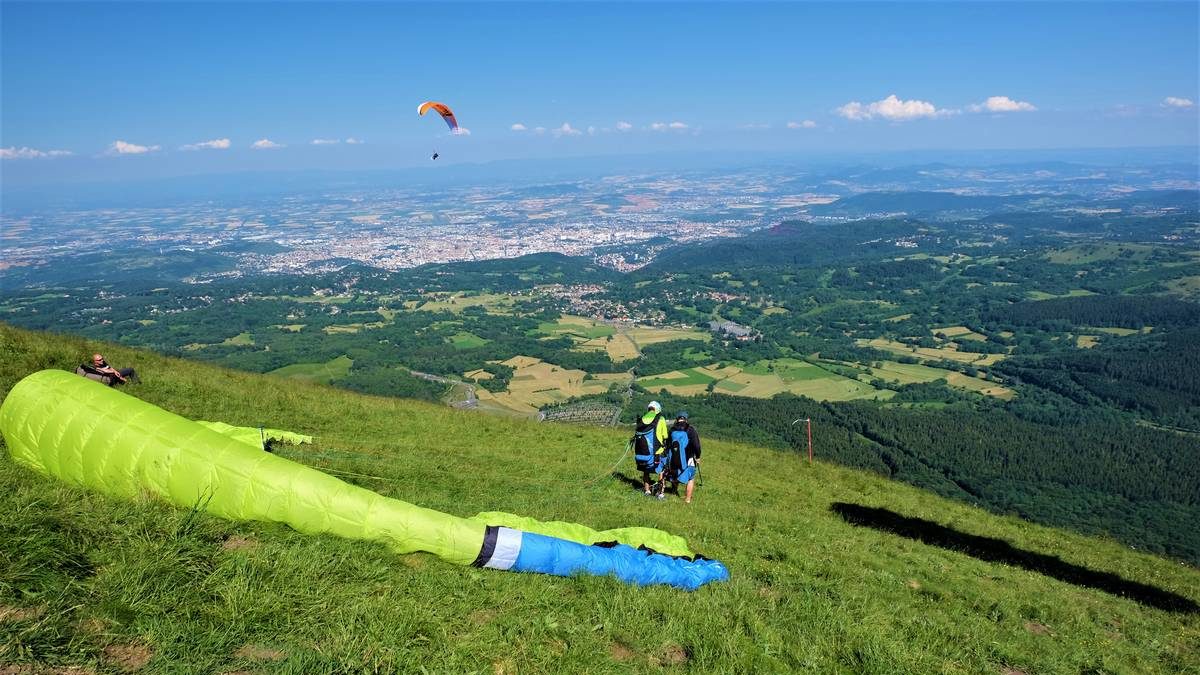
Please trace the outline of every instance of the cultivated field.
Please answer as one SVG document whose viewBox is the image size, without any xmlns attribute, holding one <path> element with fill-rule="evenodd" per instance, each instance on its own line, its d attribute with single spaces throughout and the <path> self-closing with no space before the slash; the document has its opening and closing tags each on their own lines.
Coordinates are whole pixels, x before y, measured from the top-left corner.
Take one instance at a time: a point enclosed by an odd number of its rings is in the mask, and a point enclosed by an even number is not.
<svg viewBox="0 0 1200 675">
<path fill-rule="evenodd" d="M 1082 244 L 1061 249 L 1046 254 L 1046 259 L 1053 263 L 1068 265 L 1082 265 L 1122 258 L 1137 261 L 1144 261 L 1153 253 L 1155 247 L 1143 244 L 1106 243 Z"/>
<path fill-rule="evenodd" d="M 903 385 L 908 384 L 932 382 L 943 378 L 949 386 L 1006 400 L 1016 397 L 1015 391 L 999 384 L 953 371 L 916 364 L 906 364 L 890 361 L 883 361 L 868 368 L 860 364 L 842 363 L 844 365 L 861 369 L 871 377 Z"/>
<path fill-rule="evenodd" d="M 1139 333 L 1139 332 L 1144 334 L 1149 333 L 1153 330 L 1153 327 L 1147 326 L 1139 330 L 1117 327 L 1084 327 L 1085 330 L 1109 334 L 1112 335 L 1122 337 Z"/>
<path fill-rule="evenodd" d="M 1065 294 L 1054 294 L 1038 290 L 1030 291 L 1025 296 L 1033 300 L 1044 300 L 1048 299 L 1094 295 L 1093 292 L 1082 289 L 1071 289 Z"/>
<path fill-rule="evenodd" d="M 605 351 L 614 362 L 636 359 L 640 354 L 640 347 L 675 340 L 707 340 L 711 337 L 708 332 L 691 329 L 641 326 L 622 323 L 609 323 L 572 315 L 564 315 L 556 321 L 540 324 L 539 333 L 549 336 L 569 335 L 576 343 L 575 349 L 582 351 Z"/>
<path fill-rule="evenodd" d="M 539 325 L 538 332 L 549 336 L 566 335 L 573 336 L 584 340 L 588 340 L 612 336 L 616 331 L 612 326 L 589 318 L 571 315 L 564 315 L 554 322 L 545 322 Z"/>
<path fill-rule="evenodd" d="M 883 361 L 878 367 L 846 362 L 828 362 L 829 369 L 817 364 L 795 359 L 780 359 L 741 366 L 736 365 L 695 367 L 639 378 L 638 383 L 653 393 L 663 388 L 676 395 L 701 395 L 709 391 L 710 384 L 713 392 L 758 398 L 767 398 L 786 392 L 826 401 L 841 401 L 867 398 L 888 399 L 895 395 L 892 390 L 875 388 L 869 381 L 877 379 L 902 385 L 946 380 L 949 386 L 1007 400 L 1015 396 L 1014 391 L 1002 385 L 948 370 L 922 365 Z M 859 372 L 859 377 L 850 377 L 835 371 L 838 367 Z"/>
<path fill-rule="evenodd" d="M 912 356 L 929 360 L 939 360 L 943 359 L 980 366 L 989 366 L 1005 358 L 1006 354 L 978 354 L 967 352 L 958 352 L 954 345 L 947 345 L 937 348 L 922 348 L 909 345 L 893 340 L 882 338 L 874 339 L 859 339 L 855 342 L 861 346 L 866 346 L 904 356 Z"/>
<path fill-rule="evenodd" d="M 527 356 L 516 356 L 501 363 L 515 369 L 507 389 L 501 392 L 490 392 L 481 388 L 477 392 L 481 407 L 491 410 L 501 408 L 516 414 L 532 416 L 537 414 L 541 408 L 574 397 L 605 393 L 613 383 L 627 381 L 629 376 L 622 374 L 603 374 L 590 376 L 582 370 L 568 369 Z"/>
<path fill-rule="evenodd" d="M 264 300 L 282 300 L 303 303 L 332 304 L 338 305 L 350 302 L 354 299 L 354 296 L 346 295 L 314 295 L 302 296 L 285 295 L 279 296 L 260 296 Z"/>
<path fill-rule="evenodd" d="M 322 330 L 328 334 L 337 334 L 356 333 L 361 330 L 379 328 L 388 325 L 384 322 L 380 321 L 379 322 L 359 323 L 342 324 L 326 326 Z"/>
<path fill-rule="evenodd" d="M 639 347 L 676 340 L 711 340 L 711 335 L 706 331 L 687 329 L 640 326 L 633 326 L 623 331 Z"/>
<path fill-rule="evenodd" d="M 453 347 L 457 349 L 468 349 L 480 347 L 485 345 L 491 341 L 474 334 L 468 331 L 460 331 L 449 338 L 448 340 Z"/>
<path fill-rule="evenodd" d="M 966 339 L 980 341 L 987 341 L 987 336 L 973 331 L 964 326 L 948 326 L 946 327 L 936 327 L 931 329 L 931 333 L 935 335 L 940 333 L 950 339 Z"/>
<path fill-rule="evenodd" d="M 890 391 L 878 390 L 866 383 L 831 372 L 813 364 L 795 359 L 780 359 L 772 361 L 762 361 L 744 366 L 716 364 L 704 367 L 691 368 L 640 378 L 639 384 L 652 392 L 664 389 L 676 395 L 695 395 L 707 393 L 710 383 L 715 392 L 758 398 L 769 398 L 777 394 L 788 392 L 820 400 L 840 401 L 864 398 L 886 399 L 895 394 Z"/>
<path fill-rule="evenodd" d="M 945 371 L 947 383 L 953 387 L 975 391 L 981 394 L 1005 400 L 1015 398 L 1016 392 L 1001 385 L 983 379 L 952 371 Z"/>
<path fill-rule="evenodd" d="M 220 345 L 246 346 L 251 346 L 255 344 L 250 332 L 243 332 L 226 339 Z"/>
<path fill-rule="evenodd" d="M 469 307 L 483 307 L 489 314 L 510 314 L 517 299 L 512 295 L 490 293 L 468 294 L 464 292 L 455 293 L 433 293 L 426 295 L 428 299 L 417 307 L 420 311 L 444 311 L 457 313 Z"/>
<path fill-rule="evenodd" d="M 349 357 L 342 355 L 324 363 L 306 363 L 294 364 L 277 369 L 267 374 L 277 377 L 300 380 L 317 383 L 327 384 L 334 379 L 346 376 L 354 362 Z"/>
</svg>

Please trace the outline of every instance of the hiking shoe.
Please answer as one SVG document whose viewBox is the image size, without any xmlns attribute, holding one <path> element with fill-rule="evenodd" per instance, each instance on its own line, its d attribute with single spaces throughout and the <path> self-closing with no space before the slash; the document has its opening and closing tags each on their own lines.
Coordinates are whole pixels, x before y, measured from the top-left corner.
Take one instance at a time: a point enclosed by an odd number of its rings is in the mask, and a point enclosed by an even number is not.
<svg viewBox="0 0 1200 675">
<path fill-rule="evenodd" d="M 660 493 L 656 495 L 656 498 L 661 501 L 666 499 L 665 498 L 665 494 L 661 493 Z"/>
</svg>

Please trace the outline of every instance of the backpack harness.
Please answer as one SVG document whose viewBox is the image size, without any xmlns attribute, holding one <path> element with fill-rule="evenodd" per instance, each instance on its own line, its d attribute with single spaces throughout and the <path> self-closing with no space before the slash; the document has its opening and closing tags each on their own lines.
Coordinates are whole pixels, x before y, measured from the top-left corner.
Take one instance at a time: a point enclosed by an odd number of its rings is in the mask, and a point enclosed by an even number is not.
<svg viewBox="0 0 1200 675">
<path fill-rule="evenodd" d="M 657 413 L 653 419 L 647 424 L 642 417 L 638 419 L 633 440 L 636 464 L 639 469 L 645 471 L 655 471 L 656 460 L 655 456 L 657 450 L 656 445 L 657 441 L 656 434 L 657 426 L 661 418 L 661 413 Z"/>
<path fill-rule="evenodd" d="M 680 471 L 687 467 L 690 455 L 687 450 L 689 442 L 689 437 L 686 429 L 673 429 L 670 434 L 672 453 L 671 463 L 673 467 Z"/>
</svg>

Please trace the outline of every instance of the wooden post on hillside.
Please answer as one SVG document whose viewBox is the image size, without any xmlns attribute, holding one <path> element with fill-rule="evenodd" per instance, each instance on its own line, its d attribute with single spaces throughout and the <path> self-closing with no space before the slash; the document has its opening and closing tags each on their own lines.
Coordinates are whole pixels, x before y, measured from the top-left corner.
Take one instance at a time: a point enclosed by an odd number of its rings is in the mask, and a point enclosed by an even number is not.
<svg viewBox="0 0 1200 675">
<path fill-rule="evenodd" d="M 807 431 L 808 445 L 808 456 L 809 464 L 811 465 L 813 461 L 813 445 L 812 440 L 811 417 L 806 420 Z"/>
<path fill-rule="evenodd" d="M 806 426 L 808 446 L 808 461 L 811 466 L 813 459 L 813 448 L 812 439 L 811 418 L 801 418 L 793 421 L 792 426 L 799 422 L 803 421 L 806 422 Z"/>
</svg>

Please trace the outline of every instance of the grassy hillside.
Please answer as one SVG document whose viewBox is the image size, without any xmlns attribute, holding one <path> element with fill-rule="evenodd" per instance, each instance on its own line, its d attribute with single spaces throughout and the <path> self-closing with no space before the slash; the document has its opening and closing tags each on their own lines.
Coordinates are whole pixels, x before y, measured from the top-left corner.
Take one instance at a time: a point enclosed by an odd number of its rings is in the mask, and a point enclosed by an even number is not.
<svg viewBox="0 0 1200 675">
<path fill-rule="evenodd" d="M 693 670 L 700 672 L 858 672 L 985 673 L 1196 672 L 1200 667 L 1200 570 L 1096 539 L 1000 517 L 868 474 L 759 448 L 717 442 L 705 443 L 704 485 L 693 504 L 648 501 L 625 480 L 601 477 L 622 452 L 625 434 L 486 416 L 416 402 L 360 396 L 313 384 L 234 372 L 109 345 L 0 327 L 0 395 L 34 369 L 71 368 L 98 347 L 118 366 L 136 365 L 145 382 L 126 391 L 187 417 L 290 429 L 317 436 L 316 446 L 281 453 L 391 496 L 463 516 L 494 509 L 605 528 L 646 524 L 686 536 L 694 548 L 727 564 L 733 580 L 688 593 L 666 588 L 634 588 L 606 578 L 559 578 L 456 567 L 424 553 L 398 557 L 380 545 L 301 535 L 282 526 L 224 521 L 147 501 L 120 501 L 73 488 L 0 459 L 0 673 L 81 667 L 73 672 L 414 672 L 498 673 Z"/>
</svg>

